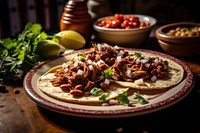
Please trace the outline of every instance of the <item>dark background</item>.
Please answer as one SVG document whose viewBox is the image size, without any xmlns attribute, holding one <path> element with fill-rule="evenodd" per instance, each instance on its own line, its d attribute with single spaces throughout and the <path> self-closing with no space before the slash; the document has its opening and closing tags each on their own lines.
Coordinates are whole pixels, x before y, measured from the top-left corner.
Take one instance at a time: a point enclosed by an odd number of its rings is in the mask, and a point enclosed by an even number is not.
<svg viewBox="0 0 200 133">
<path fill-rule="evenodd" d="M 45 31 L 50 33 L 52 32 L 59 31 L 59 22 L 65 3 L 69 0 L 0 0 L 0 38 L 9 37 L 15 37 L 18 33 L 22 31 L 27 22 L 40 23 Z M 187 21 L 200 22 L 200 18 L 198 9 L 199 7 L 195 0 L 141 0 L 106 0 L 109 4 L 110 10 L 114 15 L 114 13 L 133 14 L 140 14 L 151 15 L 157 19 L 157 25 L 162 25 L 168 23 L 183 21 Z"/>
</svg>

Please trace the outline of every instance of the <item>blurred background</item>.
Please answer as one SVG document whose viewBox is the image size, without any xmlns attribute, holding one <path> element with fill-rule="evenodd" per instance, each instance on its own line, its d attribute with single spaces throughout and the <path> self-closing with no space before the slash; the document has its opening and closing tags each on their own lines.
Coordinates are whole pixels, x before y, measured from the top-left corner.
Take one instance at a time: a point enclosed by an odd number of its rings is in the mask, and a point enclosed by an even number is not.
<svg viewBox="0 0 200 133">
<path fill-rule="evenodd" d="M 27 22 L 40 23 L 42 26 L 44 31 L 51 33 L 59 31 L 60 18 L 64 9 L 64 6 L 68 0 L 0 0 L 0 38 L 10 37 L 14 37 L 23 30 Z M 100 2 L 106 1 L 107 6 L 112 14 L 116 13 L 131 14 L 143 14 L 153 16 L 158 20 L 157 25 L 162 25 L 168 23 L 182 21 L 187 21 L 200 22 L 200 18 L 198 9 L 199 7 L 197 3 L 199 1 L 191 0 L 88 0 L 88 2 L 93 2 L 91 1 Z M 104 6 L 100 5 L 103 6 L 97 9 L 99 10 L 104 10 Z"/>
</svg>

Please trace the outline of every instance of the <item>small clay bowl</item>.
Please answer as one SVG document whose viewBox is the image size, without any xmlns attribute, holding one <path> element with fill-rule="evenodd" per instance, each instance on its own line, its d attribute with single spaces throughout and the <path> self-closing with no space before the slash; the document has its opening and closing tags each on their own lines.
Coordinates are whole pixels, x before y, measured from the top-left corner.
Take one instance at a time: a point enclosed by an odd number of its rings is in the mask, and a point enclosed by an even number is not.
<svg viewBox="0 0 200 133">
<path fill-rule="evenodd" d="M 156 31 L 156 37 L 161 48 L 167 53 L 175 56 L 186 57 L 199 56 L 200 54 L 200 28 L 199 29 L 199 33 L 194 33 L 195 35 L 186 36 L 176 35 L 170 35 L 168 34 L 170 30 L 178 28 L 178 27 L 184 29 L 184 28 L 188 29 L 188 32 L 191 32 L 191 29 L 194 27 L 200 27 L 200 24 L 200 23 L 188 22 L 176 22 L 178 23 L 173 23 L 169 24 L 159 27 Z M 184 30 L 183 31 L 184 33 Z"/>
<path fill-rule="evenodd" d="M 145 27 L 127 29 L 111 28 L 107 28 L 98 26 L 98 23 L 106 18 L 112 17 L 114 16 L 109 16 L 101 18 L 98 19 L 93 25 L 94 29 L 97 33 L 98 38 L 103 42 L 107 43 L 114 46 L 114 45 L 118 45 L 118 46 L 135 48 L 137 47 L 141 47 L 149 37 L 151 31 L 155 25 L 156 25 L 157 21 L 156 19 L 150 16 L 138 14 L 124 14 L 125 17 L 130 16 L 134 17 L 132 16 L 139 17 L 140 22 L 146 22 L 151 24 Z"/>
</svg>

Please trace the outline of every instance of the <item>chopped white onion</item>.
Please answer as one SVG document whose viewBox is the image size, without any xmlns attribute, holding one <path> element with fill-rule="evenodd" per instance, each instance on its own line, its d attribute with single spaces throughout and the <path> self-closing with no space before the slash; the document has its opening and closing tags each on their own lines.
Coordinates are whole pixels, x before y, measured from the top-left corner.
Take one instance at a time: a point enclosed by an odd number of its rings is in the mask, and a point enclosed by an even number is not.
<svg viewBox="0 0 200 133">
<path fill-rule="evenodd" d="M 129 69 L 128 68 L 126 72 L 128 77 L 131 77 L 131 70 Z"/>
<path fill-rule="evenodd" d="M 100 52 L 102 49 L 102 45 L 101 44 L 97 44 L 97 48 Z"/>
<path fill-rule="evenodd" d="M 117 56 L 117 62 L 121 62 L 122 58 L 121 56 Z"/>
<path fill-rule="evenodd" d="M 77 67 L 78 65 L 78 60 L 76 60 L 73 65 L 75 66 L 73 67 Z"/>
<path fill-rule="evenodd" d="M 69 66 L 65 63 L 63 63 L 62 66 L 63 70 L 64 69 Z"/>
<path fill-rule="evenodd" d="M 84 72 L 80 69 L 78 69 L 77 74 L 78 74 L 82 75 L 83 73 Z"/>
<path fill-rule="evenodd" d="M 111 82 L 107 79 L 105 79 L 104 83 L 107 85 L 111 84 L 109 83 Z"/>
<path fill-rule="evenodd" d="M 143 64 L 148 62 L 148 59 L 141 59 L 140 62 L 143 63 Z"/>
<path fill-rule="evenodd" d="M 62 68 L 64 68 L 66 63 L 63 63 L 62 66 Z"/>
<path fill-rule="evenodd" d="M 153 82 L 157 80 L 157 76 L 155 75 L 151 77 L 151 81 L 153 81 Z"/>
<path fill-rule="evenodd" d="M 149 68 L 150 64 L 151 63 L 145 63 L 145 67 L 148 68 Z"/>
<path fill-rule="evenodd" d="M 89 65 L 89 70 L 92 71 L 94 69 L 92 65 Z"/>
<path fill-rule="evenodd" d="M 153 61 L 156 63 L 157 63 L 161 61 L 157 58 Z"/>
<path fill-rule="evenodd" d="M 142 78 L 138 79 L 133 82 L 138 85 L 144 85 L 144 82 Z"/>
<path fill-rule="evenodd" d="M 104 44 L 101 44 L 102 48 L 105 48 L 110 46 L 106 43 L 102 43 Z"/>
<path fill-rule="evenodd" d="M 138 59 L 137 57 L 136 62 L 140 62 L 141 61 L 139 57 Z"/>
<path fill-rule="evenodd" d="M 74 59 L 77 60 L 79 59 L 78 54 L 77 57 L 76 55 Z"/>
<path fill-rule="evenodd" d="M 96 62 L 92 62 L 92 66 L 93 65 L 97 66 L 97 63 Z"/>
<path fill-rule="evenodd" d="M 149 60 L 149 57 L 145 56 L 143 56 L 144 59 Z"/>
<path fill-rule="evenodd" d="M 83 64 L 85 62 L 79 61 L 78 62 L 79 64 Z"/>
<path fill-rule="evenodd" d="M 88 64 L 92 64 L 92 62 L 90 59 L 88 60 L 87 61 Z"/>
<path fill-rule="evenodd" d="M 123 55 L 125 53 L 123 52 L 125 51 L 121 50 L 118 52 Z"/>
<path fill-rule="evenodd" d="M 114 99 L 110 99 L 112 100 L 109 100 L 109 105 L 115 105 L 117 102 L 118 101 Z"/>
<path fill-rule="evenodd" d="M 101 65 L 99 64 L 106 63 L 104 61 L 100 59 L 97 63 L 97 65 Z"/>
<path fill-rule="evenodd" d="M 116 45 L 115 44 L 114 49 L 118 49 L 120 48 Z"/>
<path fill-rule="evenodd" d="M 96 54 L 96 58 L 99 59 L 100 59 L 100 55 L 98 54 Z"/>
<path fill-rule="evenodd" d="M 69 70 L 67 66 L 65 69 L 64 67 L 64 71 L 65 73 L 68 72 L 68 71 Z"/>
</svg>

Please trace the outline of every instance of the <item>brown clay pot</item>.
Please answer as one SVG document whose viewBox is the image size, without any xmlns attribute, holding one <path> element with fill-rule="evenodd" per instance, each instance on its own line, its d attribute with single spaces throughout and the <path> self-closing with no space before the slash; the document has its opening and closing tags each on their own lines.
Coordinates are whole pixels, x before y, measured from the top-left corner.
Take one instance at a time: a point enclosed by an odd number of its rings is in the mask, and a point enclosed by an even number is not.
<svg viewBox="0 0 200 133">
<path fill-rule="evenodd" d="M 78 32 L 86 39 L 87 45 L 90 42 L 92 33 L 92 19 L 89 13 L 88 12 L 87 1 L 89 0 L 69 0 L 65 5 L 64 10 L 61 17 L 60 24 L 60 29 L 61 31 L 66 30 L 73 30 Z"/>
</svg>

